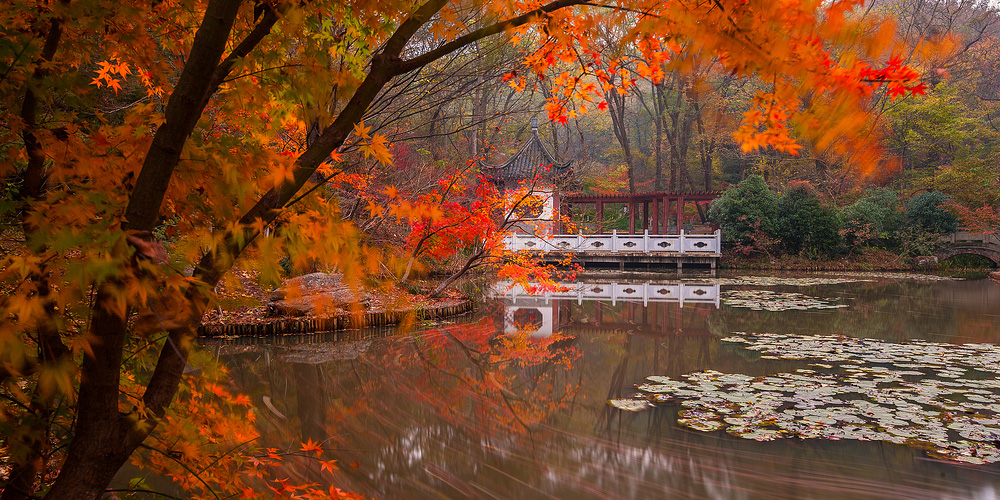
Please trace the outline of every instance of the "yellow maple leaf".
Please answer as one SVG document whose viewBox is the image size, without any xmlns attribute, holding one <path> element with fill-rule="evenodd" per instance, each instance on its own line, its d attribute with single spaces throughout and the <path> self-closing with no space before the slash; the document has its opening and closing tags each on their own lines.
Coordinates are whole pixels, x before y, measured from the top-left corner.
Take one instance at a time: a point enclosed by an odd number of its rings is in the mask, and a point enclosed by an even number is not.
<svg viewBox="0 0 1000 500">
<path fill-rule="evenodd" d="M 371 138 L 369 143 L 362 146 L 361 149 L 366 157 L 373 157 L 380 163 L 387 166 L 392 166 L 392 155 L 389 150 L 387 138 L 379 134 L 375 134 Z"/>
<path fill-rule="evenodd" d="M 365 140 L 370 139 L 369 131 L 371 130 L 371 126 L 365 126 L 363 120 L 358 123 L 354 125 L 353 130 L 355 135 Z"/>
</svg>

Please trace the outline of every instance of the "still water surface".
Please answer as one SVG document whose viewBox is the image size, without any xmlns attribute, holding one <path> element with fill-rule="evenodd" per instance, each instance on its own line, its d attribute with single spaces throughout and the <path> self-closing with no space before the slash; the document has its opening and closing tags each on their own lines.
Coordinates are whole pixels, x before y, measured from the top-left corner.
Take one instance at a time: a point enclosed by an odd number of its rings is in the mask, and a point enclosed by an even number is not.
<svg viewBox="0 0 1000 500">
<path fill-rule="evenodd" d="M 368 333 L 328 342 L 322 336 L 288 337 L 254 345 L 244 341 L 214 345 L 241 388 L 266 409 L 260 421 L 265 444 L 284 447 L 311 439 L 331 448 L 341 468 L 335 481 L 338 487 L 378 498 L 509 498 L 834 499 L 855 498 L 1000 499 L 999 464 L 973 465 L 937 459 L 917 447 L 878 441 L 791 438 L 761 443 L 718 431 L 702 432 L 677 424 L 679 405 L 660 405 L 648 411 L 626 412 L 607 405 L 608 400 L 633 397 L 648 375 L 678 377 L 705 369 L 756 376 L 793 372 L 807 365 L 801 360 L 769 359 L 723 339 L 735 332 L 848 336 L 896 343 L 917 340 L 948 344 L 1000 343 L 1000 287 L 986 280 L 936 281 L 877 276 L 794 275 L 756 276 L 721 275 L 717 277 L 660 276 L 589 278 L 563 298 L 534 298 L 508 293 L 485 304 L 476 315 L 402 334 Z M 618 284 L 613 300 L 590 297 L 608 294 Z"/>
</svg>

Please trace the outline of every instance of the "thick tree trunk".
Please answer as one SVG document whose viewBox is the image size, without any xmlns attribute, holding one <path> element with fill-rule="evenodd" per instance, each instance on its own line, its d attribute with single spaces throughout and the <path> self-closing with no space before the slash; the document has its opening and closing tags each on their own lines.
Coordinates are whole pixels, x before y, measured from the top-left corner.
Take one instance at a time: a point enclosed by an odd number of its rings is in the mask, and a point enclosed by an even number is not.
<svg viewBox="0 0 1000 500">
<path fill-rule="evenodd" d="M 90 329 L 94 339 L 91 343 L 92 355 L 85 356 L 82 368 L 74 438 L 60 473 L 46 498 L 62 500 L 92 500 L 100 498 L 111 479 L 133 450 L 125 446 L 122 429 L 122 417 L 118 412 L 119 376 L 126 330 L 126 323 L 124 318 L 112 312 L 106 307 L 113 299 L 107 286 L 97 292 Z"/>
</svg>

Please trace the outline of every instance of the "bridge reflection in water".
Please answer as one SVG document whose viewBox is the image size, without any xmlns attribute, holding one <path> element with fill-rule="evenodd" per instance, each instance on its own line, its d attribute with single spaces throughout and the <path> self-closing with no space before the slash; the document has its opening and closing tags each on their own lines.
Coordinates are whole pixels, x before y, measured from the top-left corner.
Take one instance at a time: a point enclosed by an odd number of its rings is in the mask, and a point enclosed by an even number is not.
<svg viewBox="0 0 1000 500">
<path fill-rule="evenodd" d="M 504 299 L 503 314 L 503 331 L 507 334 L 528 331 L 531 337 L 540 338 L 551 336 L 554 332 L 579 333 L 586 331 L 626 331 L 633 334 L 658 336 L 677 333 L 694 334 L 702 330 L 708 335 L 704 321 L 700 327 L 685 320 L 684 304 L 701 304 L 699 318 L 706 319 L 708 310 L 719 308 L 720 284 L 674 281 L 560 283 L 558 291 L 535 294 L 529 293 L 537 284 L 520 285 L 509 282 L 497 283 L 492 296 Z M 607 302 L 617 313 L 618 317 L 604 318 Z M 593 308 L 583 309 L 584 302 L 593 302 Z M 621 302 L 625 307 L 615 307 Z M 667 304 L 678 304 L 672 308 Z"/>
</svg>

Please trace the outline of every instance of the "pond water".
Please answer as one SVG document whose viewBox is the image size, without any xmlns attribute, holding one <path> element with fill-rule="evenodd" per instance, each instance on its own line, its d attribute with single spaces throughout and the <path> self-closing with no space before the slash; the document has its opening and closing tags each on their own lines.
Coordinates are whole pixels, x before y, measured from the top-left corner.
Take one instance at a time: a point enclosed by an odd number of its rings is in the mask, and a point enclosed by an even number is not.
<svg viewBox="0 0 1000 500">
<path fill-rule="evenodd" d="M 307 468 L 295 473 L 376 498 L 616 498 L 811 499 L 875 498 L 1000 499 L 1000 351 L 1000 287 L 986 280 L 925 280 L 911 275 L 848 274 L 589 277 L 558 297 L 528 297 L 509 290 L 464 319 L 429 325 L 414 333 L 370 332 L 211 344 L 232 371 L 238 386 L 263 408 L 259 418 L 264 444 L 286 448 L 309 439 L 323 443 L 340 465 L 335 477 Z"/>
</svg>

